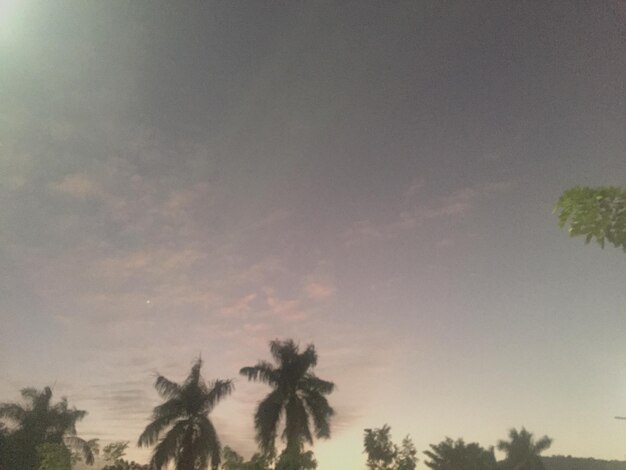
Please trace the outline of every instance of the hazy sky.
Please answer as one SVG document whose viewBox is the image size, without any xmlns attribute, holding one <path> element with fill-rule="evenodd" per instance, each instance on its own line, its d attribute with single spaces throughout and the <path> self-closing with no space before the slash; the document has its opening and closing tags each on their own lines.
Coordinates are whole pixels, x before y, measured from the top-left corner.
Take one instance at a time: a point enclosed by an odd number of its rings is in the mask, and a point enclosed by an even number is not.
<svg viewBox="0 0 626 470">
<path fill-rule="evenodd" d="M 314 446 L 321 470 L 362 470 L 362 428 L 389 424 L 397 441 L 409 432 L 420 452 L 447 436 L 493 446 L 513 425 L 555 438 L 549 453 L 626 459 L 626 424 L 612 418 L 626 412 L 626 256 L 617 249 L 589 246 L 559 230 L 551 208 L 563 189 L 575 185 L 626 184 L 626 6 L 611 1 L 373 2 L 283 2 L 31 1 L 9 0 L 0 4 L 0 401 L 18 400 L 20 387 L 54 385 L 54 394 L 90 412 L 78 429 L 83 437 L 135 442 L 158 398 L 152 386 L 155 370 L 175 380 L 183 379 L 200 353 L 206 378 L 236 378 L 236 392 L 212 414 L 223 442 L 249 456 L 254 450 L 252 414 L 256 403 L 269 389 L 237 377 L 239 368 L 269 357 L 267 342 L 277 337 L 315 343 L 320 357 L 317 374 L 338 384 L 330 400 L 337 411 L 331 440 Z M 129 457 L 146 461 L 149 451 L 132 448 Z"/>
</svg>

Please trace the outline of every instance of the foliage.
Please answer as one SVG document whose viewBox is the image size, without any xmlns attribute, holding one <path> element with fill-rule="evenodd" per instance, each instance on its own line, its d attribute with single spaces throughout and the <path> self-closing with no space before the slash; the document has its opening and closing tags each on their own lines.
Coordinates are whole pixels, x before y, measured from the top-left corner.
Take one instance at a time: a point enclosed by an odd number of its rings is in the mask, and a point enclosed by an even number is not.
<svg viewBox="0 0 626 470">
<path fill-rule="evenodd" d="M 317 462 L 315 459 L 312 451 L 303 452 L 298 449 L 287 447 L 283 451 L 279 457 L 274 470 L 313 470 L 317 468 Z"/>
<path fill-rule="evenodd" d="M 415 470 L 417 463 L 417 451 L 412 441 L 408 435 L 403 440 L 399 449 L 397 453 L 396 459 L 397 465 L 397 470 Z"/>
<path fill-rule="evenodd" d="M 70 470 L 71 466 L 71 458 L 70 451 L 62 444 L 45 443 L 38 446 L 37 449 L 39 460 L 38 470 Z"/>
<path fill-rule="evenodd" d="M 153 409 L 152 422 L 145 428 L 138 441 L 138 446 L 151 446 L 156 444 L 150 462 L 158 469 L 166 465 L 171 461 L 175 462 L 177 470 L 190 470 L 205 469 L 210 462 L 213 469 L 218 469 L 221 459 L 221 445 L 216 430 L 208 415 L 212 411 L 219 401 L 231 393 L 233 389 L 232 380 L 215 380 L 206 384 L 200 373 L 202 362 L 199 358 L 194 364 L 188 377 L 182 384 L 174 383 L 160 375 L 156 378 L 155 387 L 165 402 Z M 161 434 L 165 434 L 163 438 L 159 440 Z"/>
<path fill-rule="evenodd" d="M 244 463 L 244 458 L 239 454 L 228 446 L 225 446 L 222 451 L 222 470 L 242 470 Z"/>
<path fill-rule="evenodd" d="M 546 470 L 626 470 L 626 462 L 613 460 L 611 461 L 589 458 L 584 458 L 574 457 L 567 455 L 569 456 L 559 456 L 541 457 L 543 463 L 544 463 Z"/>
<path fill-rule="evenodd" d="M 551 446 L 552 440 L 546 436 L 542 437 L 537 441 L 535 441 L 532 434 L 527 431 L 522 427 L 520 432 L 513 428 L 509 433 L 509 441 L 499 441 L 497 446 L 498 450 L 505 452 L 506 457 L 503 463 L 503 468 L 509 470 L 544 470 L 545 468 L 539 454 L 546 450 Z"/>
<path fill-rule="evenodd" d="M 222 470 L 266 470 L 270 465 L 270 461 L 262 456 L 263 455 L 257 453 L 252 456 L 251 460 L 246 462 L 242 456 L 228 446 L 225 446 L 222 452 Z"/>
<path fill-rule="evenodd" d="M 76 423 L 81 420 L 87 415 L 86 411 L 69 408 L 67 400 L 64 396 L 58 403 L 52 405 L 52 390 L 46 386 L 43 391 L 32 388 L 21 389 L 21 394 L 26 402 L 25 406 L 14 403 L 0 403 L 0 417 L 10 421 L 15 425 L 15 429 L 8 438 L 7 451 L 10 455 L 3 458 L 10 460 L 12 468 L 16 470 L 37 468 L 39 459 L 37 447 L 43 444 L 57 444 L 79 450 L 88 464 L 93 464 L 94 460 L 93 448 L 89 442 L 79 438 L 76 434 Z"/>
<path fill-rule="evenodd" d="M 115 462 L 123 457 L 129 445 L 129 441 L 116 441 L 106 445 L 103 449 L 103 458 L 107 463 L 111 463 Z"/>
<path fill-rule="evenodd" d="M 364 440 L 364 450 L 367 455 L 367 467 L 371 470 L 415 470 L 417 462 L 417 452 L 413 443 L 408 435 L 404 438 L 400 447 L 393 443 L 391 437 L 391 428 L 386 424 L 381 428 L 369 429 L 365 429 Z"/>
<path fill-rule="evenodd" d="M 364 442 L 365 453 L 367 453 L 367 467 L 371 470 L 391 470 L 396 456 L 396 448 L 391 439 L 391 428 L 385 424 L 382 428 L 372 429 L 365 429 Z"/>
<path fill-rule="evenodd" d="M 596 188 L 584 187 L 575 187 L 567 190 L 562 194 L 555 206 L 554 212 L 559 212 L 559 224 L 562 228 L 569 221 L 569 236 L 585 236 L 587 244 L 594 238 L 603 249 L 606 241 L 626 251 L 626 188 L 612 187 L 600 187 Z"/>
<path fill-rule="evenodd" d="M 256 439 L 264 455 L 275 456 L 275 442 L 281 417 L 285 416 L 285 427 L 282 436 L 290 452 L 299 453 L 305 443 L 312 444 L 313 440 L 309 421 L 311 417 L 314 426 L 315 438 L 330 438 L 330 419 L 334 413 L 325 396 L 333 392 L 334 384 L 318 378 L 311 370 L 316 366 L 318 357 L 314 345 L 308 345 L 301 354 L 298 347 L 292 340 L 282 341 L 275 340 L 270 342 L 270 350 L 276 366 L 262 360 L 254 366 L 242 368 L 239 372 L 250 380 L 264 382 L 274 389 L 259 403 L 255 416 Z"/>
<path fill-rule="evenodd" d="M 129 462 L 122 459 L 118 459 L 114 464 L 110 464 L 102 468 L 102 470 L 154 470 L 154 467 L 149 465 L 141 464 L 134 462 L 135 461 Z"/>
<path fill-rule="evenodd" d="M 71 454 L 71 460 L 72 466 L 78 462 L 82 462 L 86 451 L 92 455 L 99 455 L 99 439 L 93 439 L 86 441 L 82 440 L 76 441 L 72 441 L 71 437 L 65 436 L 64 441 L 69 444 L 72 449 Z"/>
<path fill-rule="evenodd" d="M 493 448 L 486 450 L 476 443 L 465 444 L 462 438 L 455 441 L 447 437 L 445 440 L 436 445 L 430 444 L 431 449 L 423 452 L 430 458 L 430 461 L 424 461 L 425 465 L 436 470 L 495 470 L 497 467 L 496 460 L 493 452 Z"/>
</svg>

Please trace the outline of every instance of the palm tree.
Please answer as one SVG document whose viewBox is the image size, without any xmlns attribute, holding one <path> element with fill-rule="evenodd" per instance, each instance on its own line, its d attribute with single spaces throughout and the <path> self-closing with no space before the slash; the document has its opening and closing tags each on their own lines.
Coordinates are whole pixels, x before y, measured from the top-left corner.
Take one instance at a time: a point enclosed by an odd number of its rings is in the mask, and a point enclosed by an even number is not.
<svg viewBox="0 0 626 470">
<path fill-rule="evenodd" d="M 159 470 L 171 461 L 175 462 L 177 470 L 194 470 L 205 469 L 209 462 L 214 470 L 219 467 L 220 461 L 221 445 L 215 428 L 208 415 L 220 400 L 232 392 L 233 385 L 231 380 L 215 380 L 206 384 L 200 373 L 202 362 L 199 358 L 192 366 L 190 374 L 182 384 L 174 383 L 160 375 L 156 377 L 155 386 L 157 391 L 166 401 L 153 409 L 152 422 L 146 426 L 138 441 L 138 446 L 155 446 L 150 463 Z M 159 441 L 159 436 L 164 433 L 164 437 Z"/>
<path fill-rule="evenodd" d="M 313 440 L 310 425 L 312 419 L 316 438 L 330 438 L 330 419 L 334 413 L 325 396 L 333 392 L 334 384 L 316 377 L 311 370 L 316 366 L 318 357 L 314 346 L 309 344 L 301 354 L 293 340 L 281 341 L 275 340 L 270 342 L 270 351 L 276 365 L 261 360 L 255 366 L 242 368 L 239 373 L 253 381 L 259 381 L 269 384 L 273 389 L 259 404 L 255 416 L 256 439 L 263 453 L 267 455 L 275 455 L 275 441 L 281 419 L 284 415 L 285 426 L 282 436 L 288 450 L 295 454 L 301 451 L 304 443 L 312 444 Z"/>
<path fill-rule="evenodd" d="M 514 470 L 544 470 L 545 468 L 540 457 L 540 453 L 548 449 L 552 443 L 552 439 L 546 436 L 535 442 L 532 433 L 527 432 L 523 426 L 519 432 L 514 428 L 509 431 L 509 441 L 499 441 L 497 445 L 498 450 L 506 452 L 506 458 L 504 462 L 504 468 Z"/>
<path fill-rule="evenodd" d="M 45 387 L 43 391 L 32 388 L 25 388 L 21 390 L 21 395 L 27 402 L 26 406 L 14 403 L 0 403 L 0 418 L 7 419 L 15 424 L 15 429 L 9 436 L 11 447 L 15 453 L 11 458 L 17 461 L 16 465 L 35 466 L 37 459 L 37 446 L 44 444 L 60 444 L 80 450 L 86 462 L 91 465 L 94 461 L 94 452 L 96 448 L 94 440 L 86 441 L 77 436 L 76 423 L 81 420 L 87 415 L 86 411 L 68 407 L 68 401 L 64 396 L 58 404 L 51 405 L 52 393 L 51 387 Z"/>
</svg>

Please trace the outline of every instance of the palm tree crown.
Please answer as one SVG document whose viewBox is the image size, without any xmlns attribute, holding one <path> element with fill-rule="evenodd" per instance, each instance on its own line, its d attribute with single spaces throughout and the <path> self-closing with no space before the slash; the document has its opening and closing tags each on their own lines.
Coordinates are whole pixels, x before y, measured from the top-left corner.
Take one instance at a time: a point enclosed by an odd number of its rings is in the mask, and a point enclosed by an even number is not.
<svg viewBox="0 0 626 470">
<path fill-rule="evenodd" d="M 18 457 L 26 462 L 34 462 L 36 458 L 36 447 L 41 444 L 61 444 L 75 448 L 81 451 L 86 462 L 91 465 L 94 461 L 94 452 L 97 448 L 97 440 L 85 441 L 77 436 L 76 423 L 82 420 L 88 413 L 83 410 L 79 410 L 74 407 L 69 408 L 67 400 L 64 396 L 58 403 L 52 405 L 52 391 L 50 387 L 45 387 L 42 391 L 32 388 L 23 388 L 20 393 L 26 402 L 25 406 L 15 403 L 0 403 L 0 417 L 12 421 L 16 426 L 15 431 L 10 436 L 16 442 L 15 447 L 19 448 L 22 456 Z"/>
<path fill-rule="evenodd" d="M 316 438 L 330 438 L 330 419 L 334 413 L 325 396 L 333 392 L 334 384 L 319 378 L 311 371 L 317 364 L 317 354 L 313 345 L 308 345 L 301 354 L 293 340 L 282 341 L 276 340 L 270 342 L 270 350 L 276 366 L 262 360 L 254 366 L 242 368 L 239 373 L 251 380 L 264 382 L 273 387 L 273 391 L 268 394 L 266 398 L 259 403 L 255 416 L 256 437 L 261 450 L 268 455 L 275 455 L 275 441 L 281 418 L 284 414 L 285 427 L 282 436 L 288 448 L 296 452 L 300 451 L 304 443 L 314 443 L 310 425 L 312 419 Z"/>
<path fill-rule="evenodd" d="M 509 431 L 509 441 L 499 441 L 497 445 L 498 450 L 506 452 L 506 458 L 504 462 L 504 467 L 513 470 L 544 470 L 544 466 L 540 457 L 540 453 L 548 449 L 553 441 L 547 435 L 536 441 L 534 440 L 533 434 L 528 432 L 523 426 L 519 432 L 514 428 Z"/>
<path fill-rule="evenodd" d="M 156 444 L 150 463 L 159 470 L 170 461 L 174 461 L 178 470 L 194 470 L 205 469 L 210 461 L 212 468 L 217 469 L 220 463 L 221 445 L 216 431 L 208 415 L 220 400 L 232 392 L 233 385 L 231 380 L 215 380 L 206 384 L 200 373 L 202 362 L 199 358 L 194 364 L 188 377 L 182 384 L 174 383 L 159 374 L 155 382 L 155 388 L 166 401 L 153 409 L 152 422 L 146 426 L 138 441 L 138 446 L 150 446 Z M 159 436 L 166 433 L 160 441 Z"/>
</svg>

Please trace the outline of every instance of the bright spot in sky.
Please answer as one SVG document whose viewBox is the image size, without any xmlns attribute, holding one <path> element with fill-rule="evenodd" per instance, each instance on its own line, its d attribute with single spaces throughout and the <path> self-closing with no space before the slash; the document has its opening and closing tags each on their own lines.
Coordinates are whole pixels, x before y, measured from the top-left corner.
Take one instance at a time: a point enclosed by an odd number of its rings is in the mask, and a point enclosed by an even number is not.
<svg viewBox="0 0 626 470">
<path fill-rule="evenodd" d="M 146 300 L 146 304 L 151 304 L 151 301 L 150 300 Z"/>
</svg>

